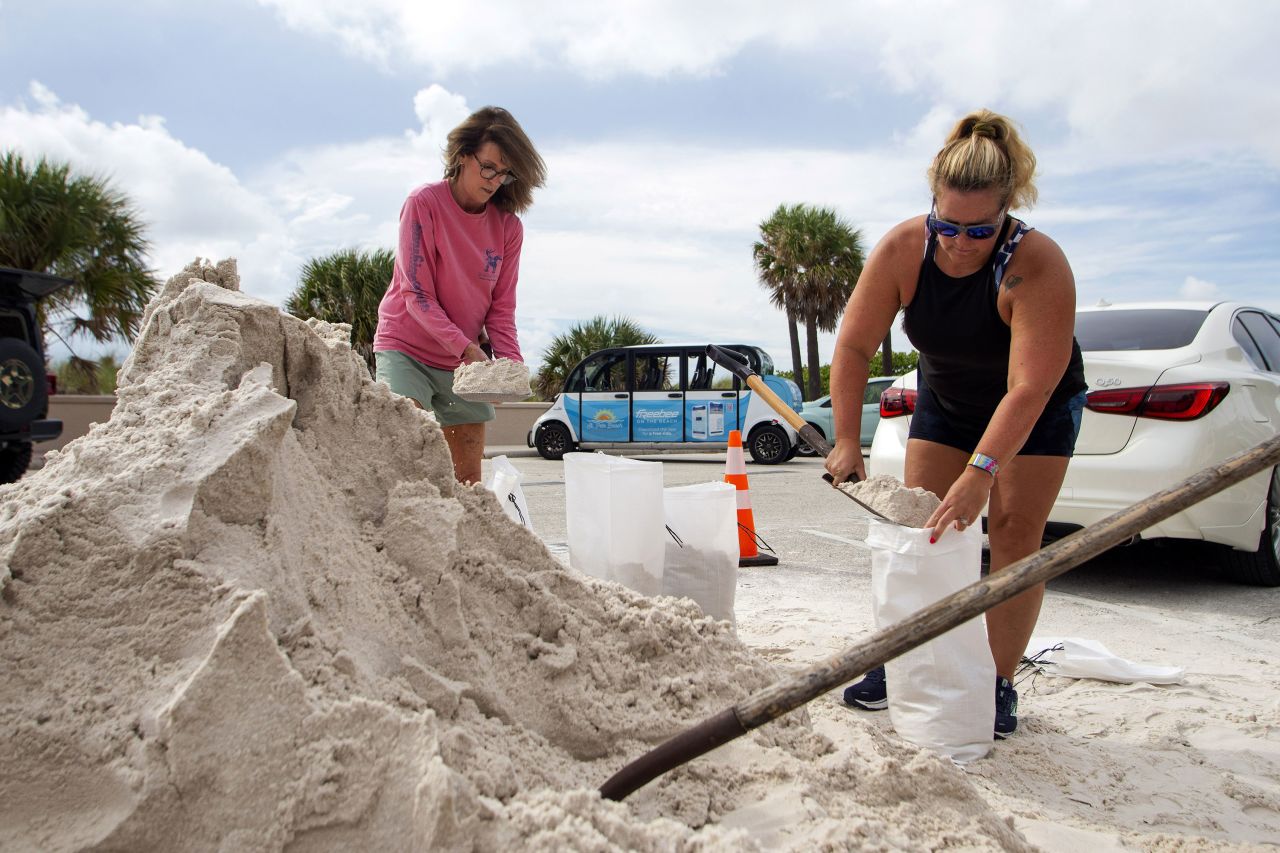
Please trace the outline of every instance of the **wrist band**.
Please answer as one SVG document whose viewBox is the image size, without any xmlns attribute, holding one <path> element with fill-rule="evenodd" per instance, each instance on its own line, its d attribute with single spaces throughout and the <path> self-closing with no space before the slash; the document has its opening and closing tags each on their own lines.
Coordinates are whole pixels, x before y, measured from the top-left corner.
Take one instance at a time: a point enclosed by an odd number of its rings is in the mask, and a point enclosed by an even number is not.
<svg viewBox="0 0 1280 853">
<path fill-rule="evenodd" d="M 969 459 L 967 464 L 983 470 L 994 478 L 997 474 L 999 470 L 999 465 L 996 459 L 981 453 L 975 452 Z"/>
</svg>

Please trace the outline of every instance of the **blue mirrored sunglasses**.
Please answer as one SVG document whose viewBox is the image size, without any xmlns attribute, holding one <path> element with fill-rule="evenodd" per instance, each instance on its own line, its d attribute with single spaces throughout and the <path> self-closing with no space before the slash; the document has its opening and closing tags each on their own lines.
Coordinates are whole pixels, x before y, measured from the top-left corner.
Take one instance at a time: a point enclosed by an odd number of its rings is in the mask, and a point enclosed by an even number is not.
<svg viewBox="0 0 1280 853">
<path fill-rule="evenodd" d="M 936 206 L 936 201 L 927 219 L 927 227 L 934 233 L 947 238 L 956 238 L 962 231 L 972 240 L 986 240 L 994 236 L 997 232 L 1003 219 L 1003 210 L 997 222 L 987 224 L 963 225 L 939 219 L 935 214 Z"/>
</svg>

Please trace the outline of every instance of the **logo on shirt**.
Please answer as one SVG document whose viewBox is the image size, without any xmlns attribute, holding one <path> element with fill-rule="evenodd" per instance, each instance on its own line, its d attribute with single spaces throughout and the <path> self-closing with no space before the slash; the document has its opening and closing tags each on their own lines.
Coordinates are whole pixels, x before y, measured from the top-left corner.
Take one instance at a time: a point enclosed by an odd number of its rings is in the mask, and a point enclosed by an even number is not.
<svg viewBox="0 0 1280 853">
<path fill-rule="evenodd" d="M 415 301 L 421 310 L 426 312 L 431 310 L 431 301 L 419 283 L 418 278 L 419 269 L 426 259 L 423 249 L 423 235 L 420 223 L 415 223 L 412 238 L 412 246 L 409 264 L 409 282 L 414 295 Z"/>
<path fill-rule="evenodd" d="M 490 249 L 485 249 L 485 263 L 482 275 L 488 277 L 497 273 L 498 265 L 501 261 L 502 257 Z"/>
</svg>

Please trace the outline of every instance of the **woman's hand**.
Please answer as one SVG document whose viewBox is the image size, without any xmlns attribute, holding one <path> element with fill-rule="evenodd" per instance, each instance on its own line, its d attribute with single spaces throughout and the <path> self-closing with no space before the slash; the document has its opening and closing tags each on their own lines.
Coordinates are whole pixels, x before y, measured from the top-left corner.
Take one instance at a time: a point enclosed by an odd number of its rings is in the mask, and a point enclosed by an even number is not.
<svg viewBox="0 0 1280 853">
<path fill-rule="evenodd" d="M 856 475 L 852 480 L 857 481 L 866 480 L 866 471 L 860 445 L 857 441 L 843 441 L 837 440 L 830 454 L 826 457 L 825 464 L 826 470 L 832 475 L 834 487 L 845 481 L 851 479 L 851 475 Z"/>
<path fill-rule="evenodd" d="M 477 343 L 473 342 L 468 344 L 462 355 L 461 362 L 465 364 L 490 360 Z"/>
<path fill-rule="evenodd" d="M 930 543 L 938 541 L 953 524 L 957 530 L 962 531 L 972 524 L 980 523 L 980 515 L 989 500 L 995 478 L 986 472 L 973 466 L 966 466 L 966 470 L 956 479 L 939 506 L 924 527 L 931 528 Z"/>
</svg>

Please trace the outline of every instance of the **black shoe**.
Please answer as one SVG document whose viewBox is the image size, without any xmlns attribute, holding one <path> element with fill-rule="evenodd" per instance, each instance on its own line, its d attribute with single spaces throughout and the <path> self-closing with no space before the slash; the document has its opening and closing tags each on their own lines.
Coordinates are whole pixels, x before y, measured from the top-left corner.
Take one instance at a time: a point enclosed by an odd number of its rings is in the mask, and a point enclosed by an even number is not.
<svg viewBox="0 0 1280 853">
<path fill-rule="evenodd" d="M 887 707 L 887 694 L 885 670 L 883 666 L 879 666 L 866 673 L 862 680 L 845 689 L 843 695 L 844 703 L 867 710 L 881 710 Z"/>
<path fill-rule="evenodd" d="M 999 739 L 1005 739 L 1017 729 L 1017 713 L 1018 697 L 1017 692 L 1009 680 L 1001 676 L 996 677 L 996 695 L 994 729 L 994 738 Z"/>
</svg>

